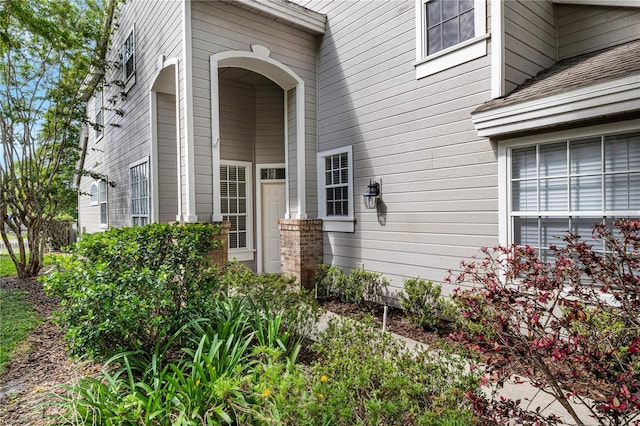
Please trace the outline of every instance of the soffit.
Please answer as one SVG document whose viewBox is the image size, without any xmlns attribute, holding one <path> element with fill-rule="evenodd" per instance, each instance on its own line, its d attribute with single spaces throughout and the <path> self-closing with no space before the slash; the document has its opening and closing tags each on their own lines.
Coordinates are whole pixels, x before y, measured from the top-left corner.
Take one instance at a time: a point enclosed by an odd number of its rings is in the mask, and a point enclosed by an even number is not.
<svg viewBox="0 0 640 426">
<path fill-rule="evenodd" d="M 307 8 L 287 0 L 223 0 L 225 2 L 258 15 L 263 15 L 275 20 L 300 29 L 315 35 L 320 35 L 325 33 L 326 15 L 320 13 Z"/>
</svg>

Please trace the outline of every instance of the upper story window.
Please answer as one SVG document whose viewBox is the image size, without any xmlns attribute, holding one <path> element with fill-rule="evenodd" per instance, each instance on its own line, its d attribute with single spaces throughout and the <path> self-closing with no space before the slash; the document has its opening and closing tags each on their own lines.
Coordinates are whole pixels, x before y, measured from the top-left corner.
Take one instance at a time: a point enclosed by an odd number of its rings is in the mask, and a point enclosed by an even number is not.
<svg viewBox="0 0 640 426">
<path fill-rule="evenodd" d="M 100 139 L 103 135 L 104 122 L 103 115 L 104 106 L 103 99 L 104 88 L 103 85 L 99 85 L 96 89 L 94 97 L 95 101 L 95 106 L 94 104 L 95 112 L 95 122 L 94 126 L 96 139 Z"/>
<path fill-rule="evenodd" d="M 123 79 L 125 83 L 125 91 L 127 91 L 135 82 L 136 63 L 135 34 L 133 28 L 123 44 L 122 52 L 123 64 Z"/>
<path fill-rule="evenodd" d="M 426 40 L 427 56 L 433 54 L 462 42 L 475 37 L 474 9 L 474 4 L 473 0 L 462 0 L 458 1 L 446 0 L 432 0 L 424 2 L 426 19 L 425 20 L 426 32 L 425 30 Z"/>
<path fill-rule="evenodd" d="M 486 0 L 416 0 L 416 78 L 422 78 L 486 55 L 488 34 L 486 32 Z"/>
<path fill-rule="evenodd" d="M 318 153 L 318 193 L 320 216 L 323 220 L 324 231 L 332 231 L 353 232 L 354 228 L 353 169 L 352 147 L 348 146 Z"/>
<path fill-rule="evenodd" d="M 604 220 L 611 222 L 616 218 L 638 218 L 640 214 L 640 132 L 623 134 L 565 140 L 557 142 L 512 148 L 510 152 L 510 223 L 512 243 L 535 246 L 545 260 L 550 254 L 549 245 L 563 245 L 561 238 L 568 229 L 588 240 L 595 224 Z"/>
</svg>

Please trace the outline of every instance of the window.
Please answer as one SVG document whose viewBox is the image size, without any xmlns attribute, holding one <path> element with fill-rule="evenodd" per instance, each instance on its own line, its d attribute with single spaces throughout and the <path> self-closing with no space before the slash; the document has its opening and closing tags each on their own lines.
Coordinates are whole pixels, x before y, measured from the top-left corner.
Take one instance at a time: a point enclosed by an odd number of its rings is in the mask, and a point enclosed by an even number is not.
<svg viewBox="0 0 640 426">
<path fill-rule="evenodd" d="M 512 148 L 510 154 L 510 226 L 513 243 L 538 247 L 543 258 L 549 256 L 549 245 L 562 245 L 561 238 L 568 229 L 589 240 L 593 225 L 603 220 L 610 222 L 615 218 L 628 217 L 637 218 L 640 213 L 640 132 L 619 135 L 599 136 L 524 147 Z"/>
<path fill-rule="evenodd" d="M 231 225 L 229 233 L 229 248 L 232 255 L 234 251 L 241 252 L 251 250 L 252 246 L 251 225 L 250 186 L 251 178 L 250 173 L 251 167 L 251 163 L 243 162 L 224 162 L 220 168 L 221 202 L 221 211 L 224 221 L 228 221 Z M 235 257 L 239 260 L 253 260 L 253 254 L 248 257 L 240 255 L 236 252 Z"/>
<path fill-rule="evenodd" d="M 318 153 L 318 180 L 320 216 L 323 220 L 324 230 L 330 231 L 354 232 L 354 223 L 353 185 L 352 146 Z"/>
<path fill-rule="evenodd" d="M 98 183 L 94 181 L 91 185 L 90 188 L 90 206 L 96 206 L 99 204 Z"/>
<path fill-rule="evenodd" d="M 135 60 L 135 43 L 134 30 L 131 30 L 123 45 L 122 53 L 123 63 L 123 79 L 126 84 L 125 87 L 126 92 L 135 82 L 136 63 Z"/>
<path fill-rule="evenodd" d="M 474 8 L 473 0 L 462 0 L 456 1 L 446 0 L 432 0 L 425 3 L 426 10 L 425 11 L 426 40 L 427 56 L 433 54 L 462 42 L 475 37 Z"/>
<path fill-rule="evenodd" d="M 99 192 L 98 194 L 100 214 L 100 227 L 104 228 L 108 227 L 108 187 L 106 181 L 99 181 Z"/>
<path fill-rule="evenodd" d="M 148 161 L 146 160 L 131 167 L 130 168 L 131 202 L 131 221 L 132 225 L 138 225 L 142 226 L 149 223 L 149 176 Z"/>
<path fill-rule="evenodd" d="M 94 104 L 95 112 L 95 122 L 94 126 L 96 134 L 95 133 L 96 139 L 100 139 L 102 137 L 104 124 L 103 121 L 103 111 L 104 107 L 103 100 L 103 95 L 104 87 L 100 84 L 95 91 L 95 106 Z"/>
<path fill-rule="evenodd" d="M 416 0 L 416 78 L 421 78 L 461 64 L 486 55 L 488 35 L 486 31 L 486 0 Z"/>
</svg>

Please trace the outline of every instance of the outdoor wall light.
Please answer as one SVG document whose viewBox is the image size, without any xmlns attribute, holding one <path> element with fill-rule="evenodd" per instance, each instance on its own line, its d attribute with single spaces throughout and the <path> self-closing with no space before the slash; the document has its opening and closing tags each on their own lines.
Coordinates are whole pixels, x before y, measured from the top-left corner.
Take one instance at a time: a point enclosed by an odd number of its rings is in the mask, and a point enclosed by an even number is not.
<svg viewBox="0 0 640 426">
<path fill-rule="evenodd" d="M 366 190 L 363 194 L 364 205 L 368 209 L 376 209 L 378 199 L 380 195 L 380 187 L 379 183 L 371 180 Z"/>
</svg>

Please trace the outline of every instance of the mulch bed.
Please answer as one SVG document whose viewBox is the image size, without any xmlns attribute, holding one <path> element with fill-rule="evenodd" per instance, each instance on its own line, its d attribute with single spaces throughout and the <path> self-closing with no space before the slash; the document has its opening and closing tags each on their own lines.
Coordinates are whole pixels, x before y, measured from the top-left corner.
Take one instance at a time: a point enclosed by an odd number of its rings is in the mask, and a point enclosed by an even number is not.
<svg viewBox="0 0 640 426">
<path fill-rule="evenodd" d="M 386 331 L 394 333 L 425 344 L 430 346 L 450 334 L 453 330 L 446 325 L 437 330 L 431 331 L 427 331 L 415 324 L 411 323 L 402 309 L 389 306 L 387 312 Z M 321 305 L 328 310 L 346 317 L 360 319 L 367 315 L 371 315 L 381 328 L 383 323 L 384 306 L 376 303 L 368 303 L 364 306 L 360 306 L 348 303 L 344 303 L 334 299 L 320 300 Z"/>
<path fill-rule="evenodd" d="M 46 296 L 42 289 L 41 283 L 34 279 L 21 279 L 14 277 L 0 278 L 0 288 L 5 289 L 26 291 L 30 302 L 35 308 L 42 321 L 32 332 L 24 343 L 18 349 L 19 355 L 10 362 L 0 380 L 0 424 L 8 426 L 36 425 L 46 425 L 50 421 L 47 417 L 57 412 L 57 407 L 46 404 L 52 400 L 51 392 L 62 393 L 61 384 L 72 384 L 82 377 L 99 372 L 99 366 L 72 361 L 62 339 L 63 334 L 59 327 L 52 321 L 52 312 L 60 306 L 56 300 Z"/>
<path fill-rule="evenodd" d="M 72 360 L 62 338 L 63 333 L 53 320 L 53 313 L 59 306 L 58 301 L 47 296 L 42 289 L 42 284 L 34 279 L 21 279 L 14 277 L 0 278 L 0 288 L 26 291 L 30 302 L 43 320 L 28 337 L 26 341 L 18 350 L 19 354 L 10 363 L 0 379 L 0 425 L 14 426 L 23 425 L 46 425 L 60 408 L 47 404 L 53 400 L 51 393 L 64 393 L 62 386 L 73 384 L 83 377 L 97 375 L 100 370 L 100 365 L 83 363 Z M 389 307 L 387 319 L 387 330 L 429 345 L 449 333 L 446 329 L 440 333 L 427 331 L 409 322 L 401 309 Z M 327 309 L 338 314 L 357 319 L 370 314 L 382 327 L 384 307 L 375 303 L 362 307 L 333 300 L 325 300 L 320 303 Z M 302 364 L 310 364 L 316 356 L 305 343 L 298 359 Z"/>
</svg>

